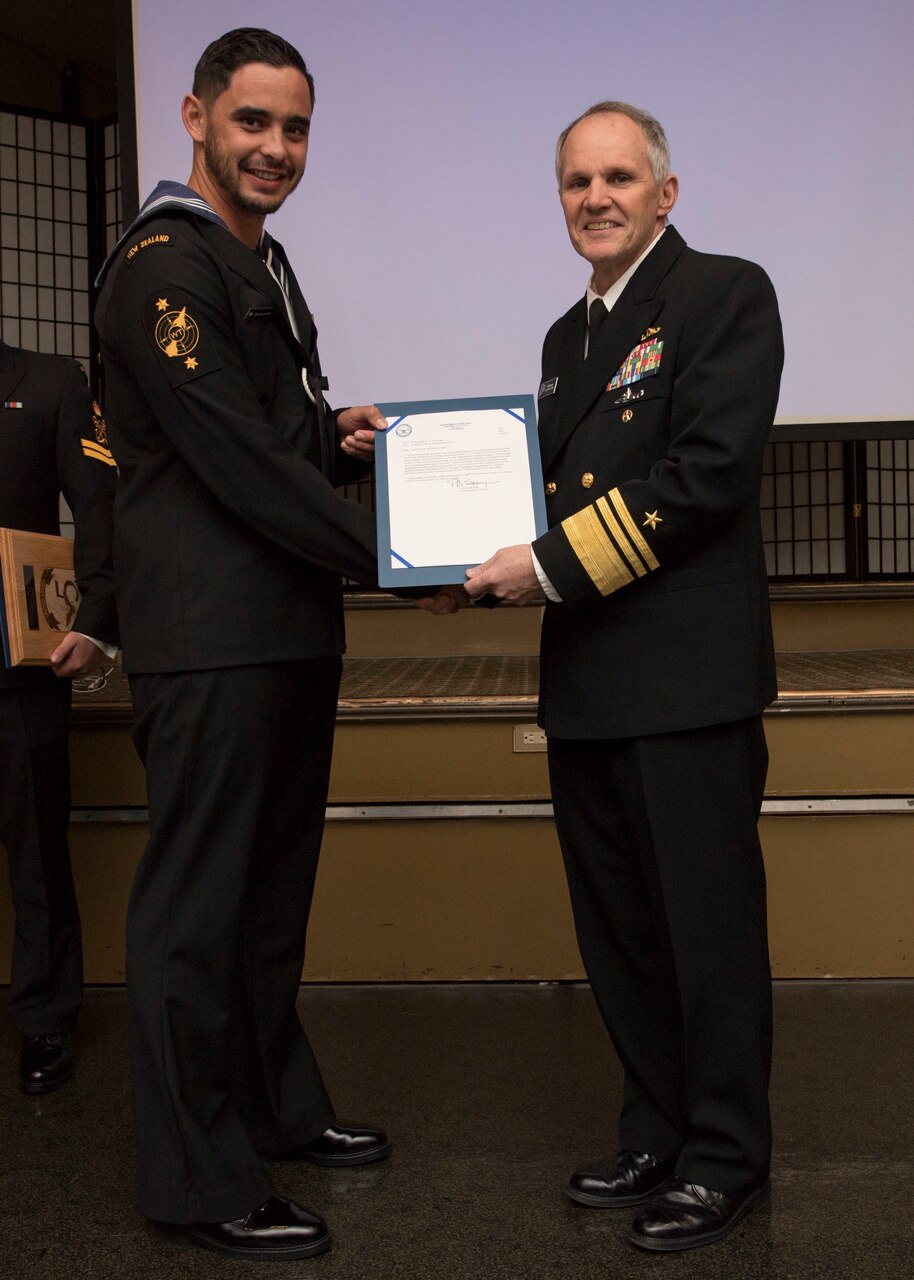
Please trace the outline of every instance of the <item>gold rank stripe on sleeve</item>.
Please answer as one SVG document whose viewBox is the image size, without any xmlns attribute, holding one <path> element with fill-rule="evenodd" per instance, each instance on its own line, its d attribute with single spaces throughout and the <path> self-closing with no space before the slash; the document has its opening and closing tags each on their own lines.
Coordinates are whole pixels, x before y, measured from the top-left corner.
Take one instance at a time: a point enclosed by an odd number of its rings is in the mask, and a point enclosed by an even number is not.
<svg viewBox="0 0 914 1280">
<path fill-rule="evenodd" d="M 649 569 L 653 570 L 659 568 L 659 562 L 641 532 L 625 503 L 617 487 L 610 491 L 607 496 L 633 544 Z"/>
<path fill-rule="evenodd" d="M 94 440 L 81 438 L 80 441 L 84 455 L 113 467 L 116 466 L 115 459 L 109 450 Z"/>
<path fill-rule="evenodd" d="M 563 521 L 562 526 L 571 547 L 601 595 L 606 596 L 658 567 L 659 563 L 633 519 L 618 489 L 614 489 L 590 506 Z"/>
<path fill-rule="evenodd" d="M 645 575 L 647 570 L 642 559 L 633 548 L 629 540 L 612 511 L 606 497 L 601 497 L 597 502 L 597 508 L 612 537 L 627 561 L 634 574 L 640 577 Z"/>
<path fill-rule="evenodd" d="M 562 527 L 573 551 L 602 596 L 606 596 L 631 582 L 634 576 L 628 568 L 614 545 L 595 508 L 588 506 L 562 522 Z"/>
</svg>

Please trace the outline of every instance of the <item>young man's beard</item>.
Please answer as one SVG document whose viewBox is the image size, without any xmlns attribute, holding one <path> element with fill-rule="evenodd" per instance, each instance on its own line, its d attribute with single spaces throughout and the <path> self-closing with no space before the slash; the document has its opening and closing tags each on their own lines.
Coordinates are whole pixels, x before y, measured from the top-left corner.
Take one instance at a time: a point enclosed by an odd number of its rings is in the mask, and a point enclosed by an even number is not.
<svg viewBox="0 0 914 1280">
<path fill-rule="evenodd" d="M 277 211 L 300 180 L 301 174 L 291 186 L 280 195 L 272 197 L 268 195 L 254 195 L 243 191 L 238 161 L 229 153 L 221 148 L 212 131 L 207 130 L 204 140 L 204 156 L 207 168 L 214 181 L 237 208 L 247 213 L 262 215 Z M 287 176 L 288 168 L 274 170 Z"/>
</svg>

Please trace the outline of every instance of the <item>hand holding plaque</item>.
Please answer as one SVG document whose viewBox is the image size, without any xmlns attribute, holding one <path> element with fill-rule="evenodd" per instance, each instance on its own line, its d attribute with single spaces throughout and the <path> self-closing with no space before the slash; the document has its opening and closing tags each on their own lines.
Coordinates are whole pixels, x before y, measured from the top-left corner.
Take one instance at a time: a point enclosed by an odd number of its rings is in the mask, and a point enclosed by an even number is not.
<svg viewBox="0 0 914 1280">
<path fill-rule="evenodd" d="M 0 527 L 0 631 L 2 635 L 4 665 L 8 667 L 49 665 L 50 657 L 72 625 L 81 600 L 73 566 L 73 540 L 60 537 Z"/>
</svg>

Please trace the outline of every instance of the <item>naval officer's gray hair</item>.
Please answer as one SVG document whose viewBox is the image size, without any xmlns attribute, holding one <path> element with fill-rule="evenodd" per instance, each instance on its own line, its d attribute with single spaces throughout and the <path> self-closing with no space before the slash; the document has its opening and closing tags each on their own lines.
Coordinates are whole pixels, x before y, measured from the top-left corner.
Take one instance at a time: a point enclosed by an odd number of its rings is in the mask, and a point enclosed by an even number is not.
<svg viewBox="0 0 914 1280">
<path fill-rule="evenodd" d="M 561 188 L 561 155 L 563 147 L 572 129 L 584 119 L 597 114 L 620 114 L 628 117 L 641 127 L 645 137 L 648 156 L 655 182 L 660 186 L 670 174 L 670 158 L 669 145 L 664 129 L 657 119 L 641 109 L 622 101 L 603 101 L 590 107 L 567 126 L 559 136 L 556 147 L 555 162 L 556 176 Z"/>
</svg>

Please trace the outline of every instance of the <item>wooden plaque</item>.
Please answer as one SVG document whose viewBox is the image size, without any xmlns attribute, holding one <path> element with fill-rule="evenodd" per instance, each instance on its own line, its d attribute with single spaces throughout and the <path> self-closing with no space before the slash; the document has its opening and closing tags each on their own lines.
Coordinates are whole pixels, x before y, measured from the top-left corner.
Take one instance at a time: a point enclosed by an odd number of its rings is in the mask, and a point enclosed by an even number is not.
<svg viewBox="0 0 914 1280">
<path fill-rule="evenodd" d="M 63 634 L 69 631 L 75 619 L 80 597 L 73 566 L 73 540 L 60 537 L 0 527 L 0 581 L 2 588 L 0 611 L 4 662 L 7 667 L 47 665 Z"/>
</svg>

